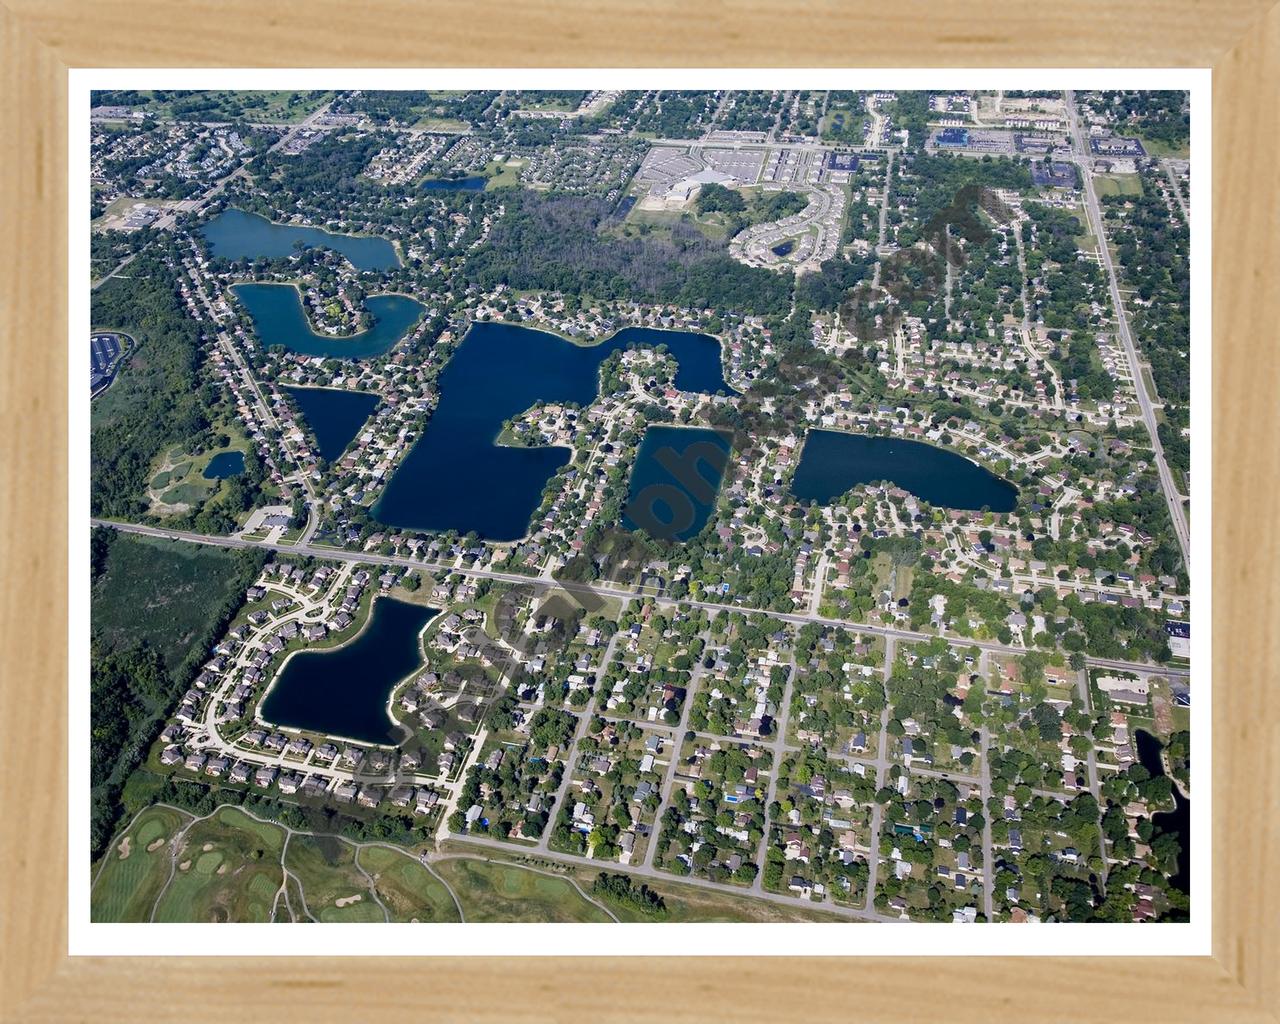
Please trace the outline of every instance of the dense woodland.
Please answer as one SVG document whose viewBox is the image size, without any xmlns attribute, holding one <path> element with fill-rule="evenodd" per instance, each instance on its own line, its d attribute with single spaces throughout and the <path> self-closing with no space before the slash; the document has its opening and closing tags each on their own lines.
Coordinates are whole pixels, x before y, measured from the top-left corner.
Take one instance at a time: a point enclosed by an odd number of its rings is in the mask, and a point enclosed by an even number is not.
<svg viewBox="0 0 1280 1024">
<path fill-rule="evenodd" d="M 193 456 L 228 443 L 216 427 L 220 418 L 230 415 L 222 389 L 200 370 L 204 361 L 200 328 L 181 305 L 172 273 L 163 261 L 151 256 L 140 257 L 127 277 L 114 278 L 93 293 L 91 319 L 95 327 L 118 329 L 133 336 L 138 348 L 125 363 L 111 387 L 93 403 L 91 425 L 91 510 L 95 516 L 140 519 L 148 515 L 147 486 L 157 460 L 166 449 L 179 446 Z M 215 493 L 218 499 L 193 509 L 183 521 L 202 531 L 217 533 L 234 529 L 236 516 L 260 503 L 266 481 L 266 468 L 252 444 L 245 451 L 245 472 L 224 482 Z"/>
<path fill-rule="evenodd" d="M 90 717 L 91 850 L 95 858 L 102 852 L 119 823 L 122 812 L 121 791 L 128 776 L 139 767 L 181 694 L 190 686 L 211 649 L 241 605 L 244 590 L 260 572 L 266 553 L 253 550 L 217 553 L 223 579 L 204 578 L 202 587 L 187 598 L 197 607 L 183 625 L 156 644 L 147 640 L 122 643 L 96 626 L 99 616 L 90 610 L 95 626 L 91 640 Z M 118 543 L 141 543 L 121 540 L 114 529 L 94 528 L 91 539 L 92 601 L 130 602 L 139 611 L 146 605 L 135 589 L 146 581 L 112 577 L 112 548 Z M 220 606 L 208 603 L 220 592 L 227 594 Z M 163 577 L 168 570 L 157 566 L 157 575 Z"/>
<path fill-rule="evenodd" d="M 490 241 L 469 261 L 465 272 L 471 282 L 487 290 L 502 283 L 517 290 L 551 290 L 603 298 L 675 303 L 683 306 L 729 310 L 758 315 L 785 315 L 791 308 L 792 275 L 748 267 L 729 257 L 725 243 L 711 241 L 693 226 L 675 225 L 669 241 L 657 238 L 617 239 L 600 234 L 599 225 L 610 214 L 613 204 L 598 198 L 542 195 L 526 191 L 502 193 L 507 213 L 495 227 Z"/>
<path fill-rule="evenodd" d="M 138 518 L 146 514 L 145 492 L 153 460 L 166 445 L 193 443 L 210 428 L 209 410 L 217 399 L 217 387 L 200 379 L 201 339 L 198 324 L 187 315 L 180 302 L 172 274 L 162 260 L 145 254 L 134 262 L 128 278 L 114 278 L 93 293 L 91 320 L 94 326 L 121 330 L 133 336 L 139 346 L 109 390 L 93 403 L 91 435 L 91 507 L 93 515 Z"/>
</svg>

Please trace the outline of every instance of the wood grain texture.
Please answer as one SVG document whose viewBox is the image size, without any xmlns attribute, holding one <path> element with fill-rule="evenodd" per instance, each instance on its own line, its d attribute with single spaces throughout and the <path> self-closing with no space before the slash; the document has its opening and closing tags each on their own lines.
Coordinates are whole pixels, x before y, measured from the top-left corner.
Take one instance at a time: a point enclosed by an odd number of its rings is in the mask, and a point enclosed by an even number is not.
<svg viewBox="0 0 1280 1024">
<path fill-rule="evenodd" d="M 1274 1010 L 1280 1003 L 1280 972 L 1276 965 L 1280 832 L 1280 693 L 1277 689 L 1280 532 L 1277 482 L 1280 476 L 1280 349 L 1277 345 L 1280 301 L 1275 275 L 1280 264 L 1280 137 L 1276 103 L 1280 98 L 1280 8 L 1276 8 L 1214 67 L 1213 311 L 1214 315 L 1214 665 L 1215 955 L 1224 968 Z"/>
<path fill-rule="evenodd" d="M 1276 1021 L 1278 1000 L 1276 863 L 1280 750 L 1277 708 L 1277 511 L 1280 288 L 1273 282 L 1280 256 L 1276 99 L 1280 97 L 1280 14 L 1267 2 L 1168 0 L 1139 5 L 1096 0 L 1074 3 L 710 3 L 697 8 L 664 0 L 626 7 L 563 0 L 499 10 L 470 4 L 170 2 L 19 0 L 0 7 L 0 123 L 6 148 L 0 184 L 0 574 L 0 858 L 0 1012 L 6 1021 L 177 1019 L 434 1020 L 485 1022 L 704 1020 L 1087 1021 L 1135 1014 L 1164 1022 Z M 1214 472 L 1215 956 L 1185 960 L 1139 959 L 733 961 L 672 958 L 569 960 L 143 960 L 66 958 L 66 181 L 65 70 L 68 66 L 486 66 L 1214 66 Z"/>
<path fill-rule="evenodd" d="M 4 246 L 0 286 L 0 688 L 0 951 L 0 1005 L 6 1012 L 25 993 L 42 988 L 66 951 L 66 795 L 67 645 L 66 640 L 67 436 L 66 159 L 65 68 L 56 52 L 38 42 L 9 11 L 0 6 L 0 136 L 4 145 L 4 165 L 0 177 L 0 245 Z"/>
<path fill-rule="evenodd" d="M 840 0 L 707 0 L 646 0 L 624 4 L 593 0 L 555 0 L 531 3 L 310 0 L 262 3 L 257 0 L 117 0 L 7 0 L 24 24 L 71 66 L 294 66 L 311 67 L 536 66 L 540 67 L 925 66 L 1209 66 L 1272 6 L 1272 0 L 1148 0 L 1125 3 L 1103 0 L 1039 3 L 1024 0 L 898 0 L 892 3 Z"/>
</svg>

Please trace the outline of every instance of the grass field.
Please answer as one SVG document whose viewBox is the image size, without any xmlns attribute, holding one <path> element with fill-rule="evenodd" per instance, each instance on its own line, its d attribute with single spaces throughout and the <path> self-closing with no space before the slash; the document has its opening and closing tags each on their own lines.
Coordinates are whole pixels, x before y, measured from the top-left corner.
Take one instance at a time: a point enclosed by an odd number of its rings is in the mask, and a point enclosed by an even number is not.
<svg viewBox="0 0 1280 1024">
<path fill-rule="evenodd" d="M 283 878 L 279 860 L 285 834 L 280 828 L 254 821 L 235 808 L 223 807 L 209 819 L 197 822 L 188 830 L 175 857 L 177 862 L 173 877 L 156 904 L 154 920 L 170 922 L 268 922 L 274 898 Z"/>
<path fill-rule="evenodd" d="M 386 847 L 362 846 L 358 852 L 358 864 L 374 878 L 376 888 L 394 922 L 458 922 L 457 909 L 445 886 L 412 856 Z"/>
<path fill-rule="evenodd" d="M 468 922 L 610 922 L 608 915 L 577 893 L 568 881 L 539 874 L 510 864 L 468 858 L 440 860 L 434 866 L 458 897 Z"/>
<path fill-rule="evenodd" d="M 1163 141 L 1150 139 L 1144 136 L 1139 136 L 1145 149 L 1150 156 L 1161 158 L 1187 159 L 1189 155 L 1189 145 L 1175 146 Z"/>
<path fill-rule="evenodd" d="M 585 893 L 591 893 L 592 886 L 601 870 L 617 870 L 617 865 L 603 864 L 598 868 L 544 861 L 545 870 L 563 874 L 565 881 L 537 874 L 513 864 L 459 857 L 433 863 L 434 867 L 449 884 L 462 904 L 468 921 L 567 920 L 561 917 L 547 918 L 537 916 L 544 908 L 539 908 L 534 912 L 524 910 L 526 897 L 517 897 L 520 908 L 513 908 L 500 900 L 505 893 L 495 892 L 495 876 L 503 877 L 507 886 L 531 885 L 530 878 L 546 883 L 547 891 L 556 886 L 561 899 L 572 905 L 570 899 L 598 916 L 568 920 L 600 920 L 599 911 L 587 904 L 567 883 L 572 878 Z M 794 907 L 684 884 L 676 879 L 634 879 L 637 884 L 644 883 L 663 897 L 668 911 L 666 918 L 654 919 L 602 898 L 598 899 L 622 922 L 764 922 L 838 921 L 842 919 L 816 908 Z M 466 850 L 465 845 L 447 844 L 446 850 Z"/>
<path fill-rule="evenodd" d="M 755 900 L 726 893 L 663 881 L 649 882 L 650 887 L 662 895 L 669 913 L 664 922 L 694 923 L 705 922 L 736 923 L 834 921 L 841 920 L 834 915 L 798 907 L 794 908 L 764 900 Z M 616 904 L 608 904 L 621 921 L 647 922 L 654 919 L 636 913 Z"/>
<path fill-rule="evenodd" d="M 203 636 L 238 585 L 234 552 L 213 547 L 120 533 L 110 547 L 104 572 L 94 585 L 91 594 L 92 627 L 108 647 L 123 647 L 145 640 L 161 651 L 170 669 L 184 661 L 191 644 Z"/>
<path fill-rule="evenodd" d="M 179 811 L 165 807 L 151 807 L 139 815 L 124 835 L 106 853 L 91 891 L 91 920 L 97 922 L 137 922 L 150 920 L 151 909 L 169 877 L 171 866 L 168 843 L 190 818 Z"/>
<path fill-rule="evenodd" d="M 589 894 L 600 869 L 547 861 L 537 870 L 514 863 L 457 853 L 433 862 L 434 875 L 411 854 L 385 845 L 357 845 L 335 836 L 291 834 L 273 823 L 261 822 L 234 806 L 223 806 L 208 818 L 191 823 L 190 815 L 169 807 L 151 806 L 139 814 L 102 860 L 91 891 L 92 921 L 143 922 L 153 919 L 162 922 L 257 922 L 313 919 L 320 922 L 458 922 L 458 912 L 449 891 L 456 895 L 468 922 L 611 922 L 610 913 L 622 922 L 650 922 L 653 918 L 595 897 L 585 898 L 572 884 Z M 665 900 L 668 922 L 791 922 L 836 920 L 819 908 L 792 907 L 661 879 L 650 884 Z M 276 895 L 284 881 L 289 903 Z"/>
<path fill-rule="evenodd" d="M 159 117 L 170 118 L 176 116 L 186 119 L 208 121 L 243 119 L 256 122 L 298 122 L 331 97 L 332 93 L 279 90 L 210 90 L 199 95 L 199 109 L 189 108 L 193 97 L 166 96 L 162 100 L 152 92 L 144 92 L 149 101 L 141 108 Z"/>
<path fill-rule="evenodd" d="M 1094 177 L 1093 181 L 1096 192 L 1100 196 L 1141 195 L 1143 190 L 1140 177 L 1136 175 L 1100 175 Z"/>
<path fill-rule="evenodd" d="M 290 838 L 284 862 L 289 871 L 296 875 L 304 891 L 307 909 L 311 916 L 322 922 L 338 922 L 385 921 L 385 914 L 372 897 L 369 880 L 357 867 L 354 846 L 336 837 L 294 834 Z"/>
<path fill-rule="evenodd" d="M 485 187 L 485 191 L 491 191 L 501 188 L 518 186 L 520 173 L 526 161 L 518 158 L 509 158 L 503 162 L 492 161 L 486 166 L 484 173 L 488 178 Z"/>
</svg>

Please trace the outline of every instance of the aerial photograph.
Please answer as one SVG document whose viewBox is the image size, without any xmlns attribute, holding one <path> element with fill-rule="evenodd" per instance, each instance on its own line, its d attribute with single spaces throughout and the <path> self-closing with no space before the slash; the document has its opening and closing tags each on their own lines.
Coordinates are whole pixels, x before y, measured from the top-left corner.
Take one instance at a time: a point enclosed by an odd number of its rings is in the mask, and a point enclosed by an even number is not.
<svg viewBox="0 0 1280 1024">
<path fill-rule="evenodd" d="M 90 311 L 89 563 L 89 719 L 88 881 L 90 922 L 1162 923 L 1191 920 L 1191 666 L 1191 103 L 1187 91 L 95 90 L 89 115 L 90 177 Z"/>
</svg>

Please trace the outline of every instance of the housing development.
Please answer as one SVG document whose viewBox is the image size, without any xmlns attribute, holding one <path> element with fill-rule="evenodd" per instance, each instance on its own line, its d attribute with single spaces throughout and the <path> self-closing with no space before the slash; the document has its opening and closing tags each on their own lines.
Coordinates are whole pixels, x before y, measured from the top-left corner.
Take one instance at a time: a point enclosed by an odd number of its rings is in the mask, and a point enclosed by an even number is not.
<svg viewBox="0 0 1280 1024">
<path fill-rule="evenodd" d="M 1187 920 L 1190 908 L 1190 116 L 1185 92 L 402 91 L 96 92 L 91 113 L 91 908 L 94 921 L 740 921 L 1153 922 Z"/>
</svg>

